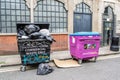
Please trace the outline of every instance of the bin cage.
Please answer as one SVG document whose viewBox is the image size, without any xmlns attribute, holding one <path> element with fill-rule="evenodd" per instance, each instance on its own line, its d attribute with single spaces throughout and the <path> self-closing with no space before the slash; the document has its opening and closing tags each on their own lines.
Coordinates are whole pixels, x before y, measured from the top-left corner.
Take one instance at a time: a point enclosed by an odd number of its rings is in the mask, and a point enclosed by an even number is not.
<svg viewBox="0 0 120 80">
<path fill-rule="evenodd" d="M 18 50 L 19 53 L 21 58 L 21 62 L 23 66 L 25 66 L 29 64 L 33 64 L 45 62 L 49 62 L 50 58 L 50 50 L 51 42 L 48 40 L 43 38 L 42 40 L 42 38 L 38 39 L 40 38 L 36 39 L 32 39 L 28 38 L 28 39 L 23 38 L 19 38 L 19 36 L 17 36 Z M 17 35 L 21 29 L 23 31 L 25 30 L 25 26 L 32 25 L 38 26 L 39 27 L 38 30 L 39 28 L 38 32 L 42 29 L 49 29 L 49 23 L 17 23 L 17 29 L 16 27 L 17 31 Z"/>
<path fill-rule="evenodd" d="M 43 62 L 49 62 L 50 58 L 50 42 L 44 39 L 31 40 L 29 39 L 25 40 L 27 39 L 21 39 L 23 40 L 18 40 L 18 49 L 21 56 L 21 61 L 23 65 L 31 64 Z"/>
</svg>

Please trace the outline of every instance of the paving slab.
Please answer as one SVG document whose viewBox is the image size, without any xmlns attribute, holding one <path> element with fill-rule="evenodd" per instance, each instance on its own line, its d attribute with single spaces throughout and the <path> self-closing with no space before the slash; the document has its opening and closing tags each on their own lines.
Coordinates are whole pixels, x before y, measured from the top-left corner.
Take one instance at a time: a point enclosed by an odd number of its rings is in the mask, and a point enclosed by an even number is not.
<svg viewBox="0 0 120 80">
<path fill-rule="evenodd" d="M 0 66 L 5 66 L 12 65 L 16 65 L 21 64 L 21 59 L 19 54 L 15 55 L 10 55 L 0 56 Z M 71 58 L 70 51 L 54 51 L 56 52 L 52 52 L 50 55 L 50 59 L 52 60 L 55 59 L 67 59 Z M 119 54 L 120 52 L 120 51 L 110 51 L 109 46 L 105 47 L 101 47 L 99 50 L 99 55 L 101 56 L 110 55 Z"/>
<path fill-rule="evenodd" d="M 12 66 L 0 67 L 0 73 L 3 73 L 3 72 L 13 72 L 13 71 L 20 71 L 20 68 L 22 65 L 16 65 L 14 66 L 12 65 Z M 115 55 L 99 56 L 96 63 L 102 60 L 107 60 L 108 59 L 120 58 L 120 54 L 115 54 Z M 27 70 L 34 70 L 34 69 L 37 69 L 37 66 L 36 67 L 27 66 Z M 53 61 L 52 61 L 48 64 L 53 67 L 56 66 Z M 80 65 L 83 66 L 83 64 Z M 92 62 L 90 62 L 91 64 Z M 91 60 L 92 61 L 92 60 Z"/>
<path fill-rule="evenodd" d="M 0 73 L 0 80 L 119 80 L 120 78 L 120 73 L 119 75 L 120 69 L 119 70 L 120 66 L 120 56 L 119 58 L 115 58 L 115 56 L 113 59 L 101 60 L 97 61 L 96 63 L 92 62 L 86 62 L 82 64 L 82 67 L 68 68 L 61 68 L 53 67 L 54 71 L 51 73 L 47 75 L 36 75 L 37 69 L 27 70 L 26 72 L 16 71 L 12 71 L 4 72 Z M 108 55 L 112 57 L 114 55 Z M 99 56 L 102 57 L 104 56 Z"/>
</svg>

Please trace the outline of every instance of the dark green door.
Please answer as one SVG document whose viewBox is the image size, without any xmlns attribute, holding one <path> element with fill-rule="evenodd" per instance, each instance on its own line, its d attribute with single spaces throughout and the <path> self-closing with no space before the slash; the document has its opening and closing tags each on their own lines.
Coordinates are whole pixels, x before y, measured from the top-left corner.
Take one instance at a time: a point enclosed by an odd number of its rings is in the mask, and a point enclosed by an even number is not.
<svg viewBox="0 0 120 80">
<path fill-rule="evenodd" d="M 74 12 L 74 29 L 73 27 L 74 31 L 75 32 L 91 32 L 92 30 L 92 13 L 90 9 L 90 7 L 85 3 L 83 2 L 78 4 L 77 3 L 76 8 Z"/>
<path fill-rule="evenodd" d="M 102 44 L 103 46 L 107 46 L 110 45 L 112 37 L 114 36 L 114 33 L 115 29 L 114 31 L 115 27 L 115 16 L 113 12 L 113 8 L 109 6 L 107 8 L 106 6 L 103 16 L 103 37 Z"/>
<path fill-rule="evenodd" d="M 111 40 L 111 39 L 113 36 L 113 29 L 112 25 L 113 27 L 113 22 L 109 22 L 105 21 L 103 23 L 104 26 L 103 31 L 104 36 L 103 34 L 103 46 L 108 46 L 110 44 Z"/>
<path fill-rule="evenodd" d="M 86 14 L 74 13 L 74 32 L 88 32 L 92 31 L 92 15 L 90 14 Z"/>
</svg>

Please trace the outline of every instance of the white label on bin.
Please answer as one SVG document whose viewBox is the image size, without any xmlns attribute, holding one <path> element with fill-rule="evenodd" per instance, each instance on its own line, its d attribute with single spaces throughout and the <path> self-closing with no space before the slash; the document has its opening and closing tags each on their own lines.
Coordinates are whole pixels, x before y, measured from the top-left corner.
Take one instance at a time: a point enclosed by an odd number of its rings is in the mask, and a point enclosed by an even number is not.
<svg viewBox="0 0 120 80">
<path fill-rule="evenodd" d="M 75 39 L 76 38 L 72 37 L 72 43 L 75 43 Z"/>
<path fill-rule="evenodd" d="M 96 52 L 85 52 L 87 53 L 83 53 L 83 55 L 87 55 L 94 54 L 99 54 Z"/>
<path fill-rule="evenodd" d="M 87 36 L 91 38 L 94 36 Z"/>
</svg>

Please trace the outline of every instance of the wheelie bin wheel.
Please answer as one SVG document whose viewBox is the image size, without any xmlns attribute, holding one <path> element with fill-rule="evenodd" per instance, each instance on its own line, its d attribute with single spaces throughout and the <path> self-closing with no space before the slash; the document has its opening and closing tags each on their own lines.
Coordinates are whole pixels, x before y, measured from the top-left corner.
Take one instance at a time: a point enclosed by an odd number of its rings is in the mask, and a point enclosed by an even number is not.
<svg viewBox="0 0 120 80">
<path fill-rule="evenodd" d="M 20 69 L 20 71 L 25 72 L 26 70 L 26 66 L 21 66 Z"/>
<path fill-rule="evenodd" d="M 98 61 L 97 60 L 97 57 L 94 57 L 94 62 Z"/>
<path fill-rule="evenodd" d="M 81 64 L 82 64 L 82 59 L 78 59 L 78 63 Z"/>
<path fill-rule="evenodd" d="M 71 56 L 73 60 L 77 60 L 72 56 Z"/>
</svg>

